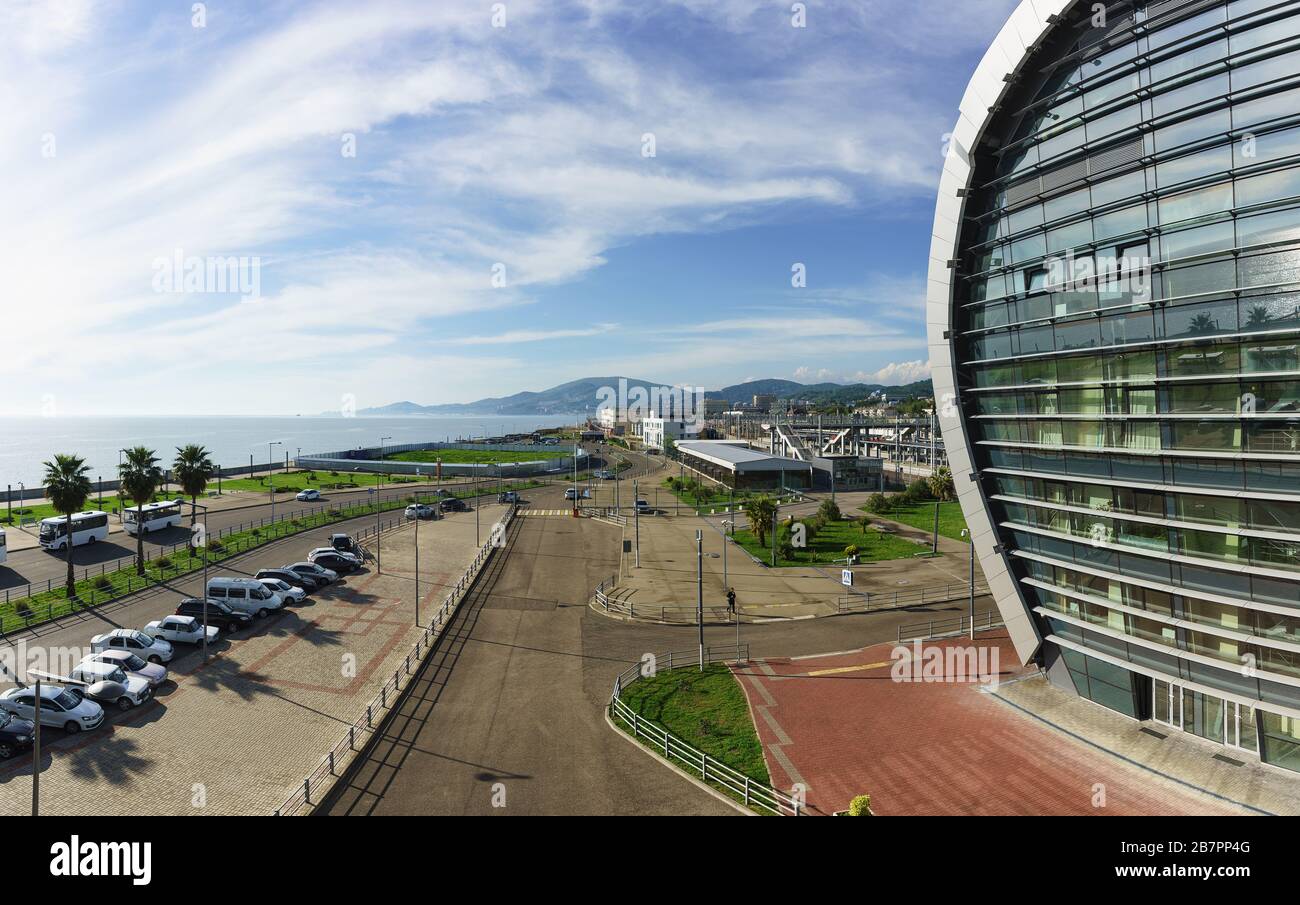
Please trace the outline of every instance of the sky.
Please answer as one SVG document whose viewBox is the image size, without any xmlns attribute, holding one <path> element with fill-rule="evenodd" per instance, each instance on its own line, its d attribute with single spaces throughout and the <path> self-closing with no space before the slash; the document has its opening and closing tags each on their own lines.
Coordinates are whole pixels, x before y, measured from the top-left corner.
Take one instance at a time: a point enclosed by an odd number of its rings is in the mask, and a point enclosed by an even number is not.
<svg viewBox="0 0 1300 905">
<path fill-rule="evenodd" d="M 801 25 L 791 3 L 756 0 L 574 0 L 158 3 L 120 0 L 8 0 L 0 6 L 0 173 L 0 271 L 4 276 L 0 414 L 310 414 L 407 400 L 430 405 L 541 389 L 582 377 L 615 375 L 712 389 L 756 378 L 899 384 L 928 376 L 923 318 L 924 276 L 943 144 L 967 81 L 1015 0 L 938 0 L 808 1 Z"/>
</svg>

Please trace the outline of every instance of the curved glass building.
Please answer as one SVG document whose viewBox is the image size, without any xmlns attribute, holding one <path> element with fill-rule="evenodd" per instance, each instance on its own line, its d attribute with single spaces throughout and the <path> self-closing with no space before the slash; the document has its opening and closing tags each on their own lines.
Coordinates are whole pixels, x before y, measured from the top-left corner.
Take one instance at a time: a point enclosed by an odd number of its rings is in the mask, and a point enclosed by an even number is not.
<svg viewBox="0 0 1300 905">
<path fill-rule="evenodd" d="M 1174 0 L 1109 3 L 1024 0 L 984 57 L 963 99 L 939 190 L 929 275 L 928 324 L 937 398 L 952 471 L 983 568 L 1022 660 L 1039 662 L 1053 682 L 1134 719 L 1153 721 L 1300 771 L 1300 3 L 1265 0 Z"/>
</svg>

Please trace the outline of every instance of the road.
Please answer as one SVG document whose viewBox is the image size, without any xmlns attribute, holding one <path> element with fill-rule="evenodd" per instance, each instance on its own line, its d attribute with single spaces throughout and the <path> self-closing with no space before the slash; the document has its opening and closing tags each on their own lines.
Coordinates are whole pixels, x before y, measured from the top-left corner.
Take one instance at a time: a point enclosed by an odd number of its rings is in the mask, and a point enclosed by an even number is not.
<svg viewBox="0 0 1300 905">
<path fill-rule="evenodd" d="M 586 604 L 595 585 L 617 567 L 619 530 L 590 520 L 552 517 L 519 519 L 512 529 L 507 552 L 480 580 L 377 739 L 329 795 L 321 812 L 337 815 L 735 814 L 734 810 L 690 784 L 609 728 L 602 718 L 614 677 L 649 652 L 692 650 L 697 643 L 697 629 L 616 622 L 591 611 Z M 916 612 L 897 612 L 741 628 L 755 656 L 801 655 L 856 648 L 894 638 L 897 624 L 921 619 Z M 734 641 L 734 627 L 707 628 L 706 643 L 720 645 Z M 558 489 L 535 493 L 534 506 L 563 508 Z"/>
<path fill-rule="evenodd" d="M 10 550 L 7 562 L 0 564 L 0 598 L 5 590 L 24 596 L 30 584 L 36 592 L 47 590 L 47 583 L 63 584 L 66 573 L 65 556 L 36 548 Z M 135 557 L 136 539 L 120 530 L 110 534 L 107 541 L 77 548 L 72 555 L 80 577 L 83 569 L 115 568 L 119 559 Z M 272 508 L 270 502 L 257 503 L 253 494 L 246 494 L 249 505 L 236 508 L 213 509 L 208 516 L 208 528 L 211 533 L 270 518 Z M 319 503 L 297 503 L 289 493 L 277 499 L 274 507 L 279 517 L 288 512 L 306 515 L 334 506 L 374 501 L 374 496 L 362 489 L 355 491 L 335 491 Z M 189 534 L 187 526 L 168 529 L 145 535 L 145 558 L 155 558 L 161 548 L 185 543 Z M 382 501 L 403 500 L 416 489 L 431 490 L 437 487 L 463 491 L 472 488 L 472 482 L 449 483 L 438 485 L 403 485 L 386 487 L 377 492 Z M 615 450 L 616 454 L 636 461 L 638 472 L 648 464 L 646 458 Z M 563 476 L 551 475 L 541 479 L 563 481 Z M 11 537 L 19 533 L 19 528 L 6 528 Z M 606 450 L 593 448 L 587 451 L 598 454 Z M 482 486 L 486 494 L 490 485 L 485 481 Z"/>
</svg>

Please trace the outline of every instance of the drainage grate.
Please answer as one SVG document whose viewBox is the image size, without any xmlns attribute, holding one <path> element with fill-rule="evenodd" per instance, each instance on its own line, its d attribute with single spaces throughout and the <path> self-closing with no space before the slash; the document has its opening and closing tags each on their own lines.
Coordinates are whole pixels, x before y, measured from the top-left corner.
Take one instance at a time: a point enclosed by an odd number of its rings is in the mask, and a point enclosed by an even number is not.
<svg viewBox="0 0 1300 905">
<path fill-rule="evenodd" d="M 1222 754 L 1215 754 L 1213 759 L 1238 767 L 1245 767 L 1245 762 L 1237 760 Z"/>
<path fill-rule="evenodd" d="M 1165 740 L 1168 736 L 1153 729 L 1145 727 L 1140 729 L 1141 732 L 1149 735 L 1161 740 Z"/>
</svg>

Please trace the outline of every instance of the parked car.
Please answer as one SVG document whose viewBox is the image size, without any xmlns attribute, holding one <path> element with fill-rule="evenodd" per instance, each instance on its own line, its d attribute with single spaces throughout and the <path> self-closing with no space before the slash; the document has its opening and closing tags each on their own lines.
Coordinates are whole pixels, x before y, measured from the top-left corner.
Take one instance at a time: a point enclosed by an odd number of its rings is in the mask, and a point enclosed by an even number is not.
<svg viewBox="0 0 1300 905">
<path fill-rule="evenodd" d="M 281 569 L 261 569 L 254 575 L 256 579 L 272 578 L 280 580 L 309 594 L 314 591 L 324 586 L 325 582 L 319 578 L 300 574 L 288 568 Z"/>
<path fill-rule="evenodd" d="M 157 663 L 167 663 L 173 658 L 174 650 L 169 642 L 163 639 L 154 638 L 136 629 L 118 628 L 91 638 L 91 649 L 96 652 L 111 650 L 120 650 L 135 654 L 145 661 Z"/>
<path fill-rule="evenodd" d="M 321 495 L 319 490 L 307 488 L 303 490 L 296 495 L 296 500 L 304 502 L 312 502 L 321 500 Z"/>
<path fill-rule="evenodd" d="M 219 576 L 209 580 L 206 591 L 208 598 L 226 602 L 232 609 L 262 618 L 283 607 L 284 602 L 280 596 L 256 579 L 230 576 Z"/>
<path fill-rule="evenodd" d="M 292 603 L 301 603 L 306 597 L 305 591 L 278 578 L 259 578 L 261 583 L 279 596 L 285 605 Z"/>
<path fill-rule="evenodd" d="M 499 494 L 498 498 L 498 502 L 504 504 L 516 504 L 521 502 L 519 494 L 513 490 Z"/>
<path fill-rule="evenodd" d="M 224 601 L 208 599 L 206 610 L 206 620 L 208 625 L 229 633 L 252 624 L 254 618 L 251 614 L 234 610 Z M 176 615 L 195 617 L 201 625 L 204 620 L 204 601 L 200 598 L 189 598 L 181 601 L 176 610 Z"/>
<path fill-rule="evenodd" d="M 570 487 L 565 490 L 565 500 L 576 501 L 578 498 L 578 491 L 575 487 Z"/>
<path fill-rule="evenodd" d="M 312 562 L 298 562 L 284 567 L 289 571 L 321 582 L 321 587 L 331 584 L 339 579 L 339 573 L 325 567 Z"/>
<path fill-rule="evenodd" d="M 93 660 L 118 665 L 129 674 L 141 677 L 148 681 L 154 689 L 166 681 L 168 674 L 167 668 L 159 664 L 147 662 L 138 656 L 124 651 L 114 650 L 88 654 L 83 660 Z"/>
<path fill-rule="evenodd" d="M 100 705 L 90 700 L 77 688 L 43 683 L 41 687 L 41 704 L 40 721 L 42 726 L 62 728 L 70 734 L 99 727 L 104 721 L 104 711 Z M 33 687 L 10 689 L 0 694 L 0 708 L 26 721 L 34 721 L 36 695 Z"/>
<path fill-rule="evenodd" d="M 132 676 L 116 664 L 95 660 L 85 659 L 75 667 L 68 678 L 83 685 L 82 694 L 103 706 L 114 706 L 124 711 L 147 702 L 151 696 L 151 685 L 143 676 Z"/>
<path fill-rule="evenodd" d="M 636 508 L 639 512 L 646 513 L 650 511 L 650 506 L 647 500 L 643 499 L 637 499 L 635 503 Z"/>
<path fill-rule="evenodd" d="M 335 550 L 351 554 L 359 557 L 361 553 L 360 547 L 350 535 L 342 533 L 337 533 L 330 536 L 330 546 Z"/>
<path fill-rule="evenodd" d="M 433 519 L 437 516 L 437 511 L 433 506 L 426 504 L 410 504 L 405 511 L 405 517 L 409 520 L 416 520 L 414 519 L 427 520 Z"/>
<path fill-rule="evenodd" d="M 20 718 L 11 713 L 0 710 L 0 760 L 8 759 L 23 751 L 30 749 L 33 744 L 35 725 L 32 721 Z"/>
<path fill-rule="evenodd" d="M 149 623 L 141 630 L 153 637 L 161 637 L 172 643 L 183 643 L 201 645 L 204 640 L 204 627 L 200 618 L 187 615 L 170 615 Z M 209 618 L 206 635 L 209 642 L 216 641 L 220 628 Z"/>
<path fill-rule="evenodd" d="M 470 506 L 463 500 L 456 497 L 449 497 L 441 500 L 440 507 L 443 512 L 462 512 L 469 511 Z"/>
<path fill-rule="evenodd" d="M 357 570 L 360 566 L 360 562 L 349 554 L 330 548 L 319 548 L 310 552 L 307 558 L 309 562 L 330 570 L 338 574 L 346 574 Z"/>
</svg>

